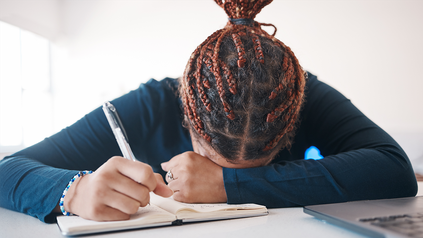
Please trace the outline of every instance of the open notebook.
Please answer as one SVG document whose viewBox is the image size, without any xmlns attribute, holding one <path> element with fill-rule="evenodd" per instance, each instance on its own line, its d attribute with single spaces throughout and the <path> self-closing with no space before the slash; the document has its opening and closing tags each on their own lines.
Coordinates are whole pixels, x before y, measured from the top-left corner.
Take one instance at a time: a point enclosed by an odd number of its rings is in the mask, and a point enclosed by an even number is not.
<svg viewBox="0 0 423 238">
<path fill-rule="evenodd" d="M 150 192 L 150 205 L 139 209 L 137 213 L 131 216 L 129 220 L 122 221 L 100 222 L 88 220 L 75 216 L 61 216 L 57 217 L 57 223 L 63 235 L 69 236 L 86 234 L 113 231 L 152 227 L 171 225 L 181 225 L 187 222 L 194 222 L 215 220 L 239 218 L 266 215 L 269 214 L 265 206 L 254 204 L 247 204 L 229 205 L 224 203 L 212 204 L 190 204 L 177 202 L 170 198 L 163 198 Z"/>
</svg>

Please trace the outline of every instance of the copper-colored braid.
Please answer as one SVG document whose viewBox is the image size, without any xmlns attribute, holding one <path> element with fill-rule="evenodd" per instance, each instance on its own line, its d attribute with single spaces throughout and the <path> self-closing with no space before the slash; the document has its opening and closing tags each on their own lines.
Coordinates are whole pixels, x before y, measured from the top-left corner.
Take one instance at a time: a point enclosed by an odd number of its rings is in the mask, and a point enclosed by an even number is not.
<svg viewBox="0 0 423 238">
<path fill-rule="evenodd" d="M 274 0 L 250 0 L 230 1 L 226 0 L 223 4 L 223 0 L 215 0 L 215 1 L 219 6 L 223 8 L 229 17 L 233 19 L 247 18 L 254 19 L 256 15 L 260 12 L 263 7 L 271 3 Z"/>
<path fill-rule="evenodd" d="M 193 86 L 192 82 L 195 81 L 191 79 L 191 72 L 193 68 L 196 56 L 200 54 L 201 50 L 208 41 L 213 40 L 224 30 L 218 30 L 207 38 L 206 41 L 199 45 L 193 53 L 190 58 L 187 66 L 184 73 L 185 85 L 185 92 L 183 98 L 185 106 L 185 111 L 190 121 L 193 122 L 194 129 L 205 139 L 211 143 L 211 137 L 205 133 L 203 123 L 197 113 L 195 105 L 195 96 L 193 90 Z M 199 88 L 201 87 L 196 86 Z M 198 61 L 198 56 L 197 59 Z"/>
<path fill-rule="evenodd" d="M 254 6 L 249 13 L 248 18 L 255 18 L 258 13 L 260 13 L 261 9 L 263 9 L 266 5 L 270 4 L 273 0 L 259 0 L 258 2 L 257 0 Z M 250 0 L 253 1 L 255 0 Z"/>
<path fill-rule="evenodd" d="M 301 107 L 301 101 L 291 100 L 295 102 L 290 108 L 289 113 L 284 117 L 285 125 L 284 129 L 271 141 L 269 142 L 263 150 L 266 151 L 274 148 L 283 137 L 286 134 L 292 131 L 294 127 L 294 124 L 298 115 L 300 107 Z M 298 93 L 296 98 L 300 98 Z"/>
<path fill-rule="evenodd" d="M 200 118 L 197 113 L 195 103 L 195 98 L 193 90 L 193 86 L 191 84 L 188 88 L 188 93 L 189 107 L 191 110 L 192 118 L 189 118 L 193 121 L 194 121 L 196 126 L 198 126 L 198 128 L 203 129 L 203 124 Z M 194 81 L 190 79 L 189 81 Z"/>
<path fill-rule="evenodd" d="M 287 124 L 281 132 L 277 134 L 277 136 L 271 141 L 267 144 L 263 150 L 263 151 L 267 151 L 273 149 L 283 137 L 285 135 L 290 132 L 294 129 L 294 125 L 293 124 L 295 123 L 297 116 L 297 114 L 292 114 L 290 118 L 288 119 Z"/>
<path fill-rule="evenodd" d="M 200 118 L 197 113 L 195 105 L 194 82 L 193 78 L 195 78 L 195 82 L 200 98 L 208 112 L 212 110 L 210 101 L 208 99 L 204 90 L 211 87 L 207 79 L 203 80 L 202 81 L 201 72 L 202 63 L 205 63 L 207 68 L 215 75 L 218 92 L 223 105 L 226 116 L 232 120 L 236 118 L 231 107 L 227 102 L 223 85 L 222 77 L 220 73 L 220 65 L 222 65 L 222 69 L 229 85 L 229 89 L 232 94 L 236 94 L 236 84 L 234 79 L 227 66 L 220 60 L 218 58 L 220 46 L 224 37 L 228 34 L 228 29 L 223 29 L 214 33 L 205 40 L 201 45 L 196 48 L 191 57 L 185 72 L 184 72 L 186 83 L 186 96 L 184 97 L 185 109 L 189 119 L 193 122 L 194 129 L 205 139 L 210 142 L 212 138 L 204 132 L 204 126 Z M 196 57 L 196 68 L 195 73 L 192 73 L 195 59 Z M 214 46 L 213 45 L 213 41 L 217 41 Z"/>
<path fill-rule="evenodd" d="M 220 70 L 221 60 L 218 59 L 220 48 L 221 42 L 222 44 L 223 38 L 230 32 L 226 31 L 221 34 L 221 35 L 217 40 L 216 45 L 215 43 L 214 51 L 212 59 L 213 65 L 212 71 L 215 77 L 216 81 L 216 86 L 218 90 L 219 95 L 223 105 L 226 117 L 227 117 L 232 120 L 235 120 L 235 116 L 233 111 L 230 105 L 227 103 L 226 98 L 225 91 L 223 85 L 222 74 L 221 76 Z"/>
<path fill-rule="evenodd" d="M 232 35 L 231 35 L 235 44 L 238 55 L 238 62 L 237 60 L 238 67 L 243 68 L 245 64 L 246 61 L 245 56 L 245 52 L 243 44 L 240 37 L 238 33 L 232 33 Z"/>
<path fill-rule="evenodd" d="M 204 126 L 201 120 L 197 114 L 196 112 L 195 105 L 194 93 L 193 92 L 192 87 L 188 87 L 188 96 L 185 97 L 184 102 L 186 106 L 185 109 L 187 111 L 188 117 L 190 121 L 194 122 L 194 128 L 203 138 L 209 142 L 211 142 L 211 137 L 207 134 L 206 134 L 204 130 Z"/>
<path fill-rule="evenodd" d="M 196 79 L 197 87 L 201 100 L 203 103 L 207 111 L 211 112 L 211 106 L 210 102 L 207 97 L 206 93 L 204 92 L 204 88 L 203 86 L 206 85 L 205 87 L 207 88 L 211 88 L 210 87 L 208 80 L 206 80 L 203 85 L 201 73 L 202 63 L 203 63 L 202 60 L 204 54 L 204 50 L 202 50 L 201 49 L 200 54 L 197 60 L 197 69 L 195 73 L 194 72 L 194 76 Z"/>
<path fill-rule="evenodd" d="M 280 41 L 264 32 L 264 34 L 268 36 L 283 49 L 289 57 L 289 63 L 288 69 L 285 74 L 291 74 L 290 78 L 284 77 L 288 82 L 288 86 L 291 90 L 287 90 L 287 98 L 288 102 L 284 105 L 274 110 L 274 114 L 269 113 L 267 119 L 271 122 L 280 115 L 279 110 L 285 110 L 289 107 L 288 112 L 283 119 L 285 122 L 285 127 L 273 140 L 268 143 L 264 149 L 266 151 L 274 148 L 283 137 L 286 134 L 292 131 L 294 127 L 295 122 L 299 113 L 304 94 L 305 78 L 302 70 L 297 59 L 291 49 Z M 283 67 L 285 67 L 284 62 L 283 63 Z M 292 65 L 294 68 L 290 69 Z"/>
<path fill-rule="evenodd" d="M 219 6 L 223 8 L 223 4 L 222 0 L 215 0 L 215 1 Z"/>
<path fill-rule="evenodd" d="M 226 80 L 229 86 L 229 90 L 234 96 L 237 92 L 237 87 L 235 79 L 234 79 L 232 74 L 225 62 L 221 61 L 220 63 L 221 63 L 223 71 L 223 75 L 228 79 Z"/>
<path fill-rule="evenodd" d="M 212 62 L 210 57 L 205 57 L 204 56 L 203 61 L 206 65 L 206 67 L 210 70 L 212 67 Z M 204 78 L 203 82 L 205 87 L 209 89 L 211 88 L 209 80 L 206 78 Z"/>
<path fill-rule="evenodd" d="M 295 78 L 294 79 L 292 78 L 294 75 L 294 67 L 291 59 L 289 59 L 287 55 L 284 56 L 283 65 L 283 69 L 285 72 L 285 73 L 281 82 L 271 93 L 269 97 L 269 100 L 271 100 L 275 99 L 279 92 L 283 89 L 283 84 L 281 83 L 285 83 L 287 84 L 291 83 Z M 291 85 L 288 85 L 288 90 L 289 89 L 292 89 L 292 87 L 289 87 Z M 289 97 L 292 95 L 286 95 Z"/>
<path fill-rule="evenodd" d="M 264 57 L 262 49 L 261 43 L 258 36 L 255 34 L 251 34 L 253 43 L 254 44 L 254 48 L 256 57 L 256 59 L 260 61 L 260 63 L 264 64 Z"/>
<path fill-rule="evenodd" d="M 188 66 L 186 67 L 184 71 L 183 76 L 186 79 L 188 75 L 188 74 L 192 69 L 194 62 L 195 57 L 197 56 L 202 48 L 206 43 L 212 39 L 214 39 L 217 35 L 223 31 L 223 29 L 222 29 L 215 32 L 206 39 L 203 43 L 198 46 L 197 47 L 193 53 L 192 53 L 190 58 L 188 62 Z"/>
</svg>

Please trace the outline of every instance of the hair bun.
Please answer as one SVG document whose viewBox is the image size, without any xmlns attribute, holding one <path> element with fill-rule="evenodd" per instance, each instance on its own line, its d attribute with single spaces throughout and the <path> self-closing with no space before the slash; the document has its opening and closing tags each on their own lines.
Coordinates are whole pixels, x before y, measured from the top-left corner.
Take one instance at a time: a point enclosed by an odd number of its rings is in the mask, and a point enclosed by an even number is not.
<svg viewBox="0 0 423 238">
<path fill-rule="evenodd" d="M 223 8 L 230 19 L 254 19 L 259 12 L 267 5 L 271 3 L 274 0 L 215 0 L 215 1 L 219 6 Z"/>
</svg>

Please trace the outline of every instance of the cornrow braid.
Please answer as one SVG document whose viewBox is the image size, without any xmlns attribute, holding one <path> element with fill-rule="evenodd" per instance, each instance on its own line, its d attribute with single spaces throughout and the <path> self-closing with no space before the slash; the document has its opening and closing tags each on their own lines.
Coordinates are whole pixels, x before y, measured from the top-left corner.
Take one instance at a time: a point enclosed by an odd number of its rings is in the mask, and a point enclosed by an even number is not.
<svg viewBox="0 0 423 238">
<path fill-rule="evenodd" d="M 227 79 L 227 82 L 229 86 L 229 91 L 233 94 L 235 95 L 237 92 L 236 83 L 235 79 L 232 74 L 227 65 L 222 61 L 221 61 L 223 72 L 223 76 L 224 74 Z"/>
<path fill-rule="evenodd" d="M 246 61 L 245 56 L 245 52 L 243 44 L 239 35 L 240 34 L 234 33 L 233 32 L 232 37 L 236 47 L 236 49 L 238 53 L 238 59 L 237 63 L 240 68 L 244 67 Z"/>
<path fill-rule="evenodd" d="M 291 141 L 304 97 L 305 74 L 291 49 L 274 37 L 277 27 L 271 36 L 260 26 L 274 26 L 270 24 L 260 23 L 253 20 L 264 6 L 268 5 L 273 0 L 214 0 L 218 5 L 223 8 L 229 18 L 227 25 L 222 29 L 215 32 L 195 49 L 188 62 L 180 82 L 180 92 L 184 108 L 185 118 L 193 133 L 208 142 L 214 150 L 228 160 L 252 160 L 276 155 L 281 148 L 290 146 Z"/>
<path fill-rule="evenodd" d="M 227 102 L 225 92 L 223 85 L 222 76 L 220 73 L 220 66 L 221 62 L 218 58 L 219 54 L 220 46 L 222 42 L 223 38 L 228 32 L 224 32 L 217 40 L 216 44 L 214 48 L 214 53 L 212 58 L 213 64 L 213 66 L 212 71 L 215 77 L 216 81 L 216 85 L 218 89 L 218 92 L 224 108 L 225 114 L 229 119 L 234 120 L 235 116 L 233 111 L 231 107 Z"/>
<path fill-rule="evenodd" d="M 252 34 L 252 40 L 254 44 L 254 48 L 256 56 L 256 58 L 261 62 L 259 63 L 264 63 L 264 56 L 262 50 L 261 43 L 257 35 L 256 34 Z"/>
<path fill-rule="evenodd" d="M 194 80 L 190 80 L 189 72 L 193 69 L 195 59 L 196 55 L 201 54 L 201 51 L 205 44 L 203 43 L 198 46 L 191 56 L 186 68 L 184 72 L 185 77 L 186 75 L 186 85 L 184 86 L 185 90 L 182 94 L 184 99 L 184 103 L 185 107 L 184 108 L 185 112 L 188 116 L 189 120 L 194 123 L 193 124 L 194 129 L 206 140 L 211 143 L 211 137 L 203 130 L 204 128 L 203 122 L 202 122 L 200 117 L 197 115 L 195 103 L 195 99 L 192 85 L 190 83 Z M 224 30 L 218 30 L 207 38 L 206 42 L 214 39 Z M 201 98 L 206 108 L 211 110 L 211 105 L 205 96 Z M 210 87 L 207 81 L 204 85 Z M 198 77 L 200 77 L 200 75 L 197 74 Z"/>
<path fill-rule="evenodd" d="M 210 102 L 207 98 L 207 96 L 204 91 L 204 87 L 209 88 L 211 88 L 207 79 L 202 80 L 201 70 L 202 66 L 202 62 L 197 61 L 197 71 L 193 74 L 196 79 L 196 80 L 198 91 L 200 95 L 201 100 L 209 113 L 211 110 L 211 106 Z M 200 57 L 202 57 L 204 53 L 204 51 L 201 51 L 200 53 Z"/>
<path fill-rule="evenodd" d="M 270 113 L 268 114 L 267 119 L 268 122 L 273 122 L 284 110 L 292 105 L 292 106 L 287 115 L 285 115 L 284 120 L 288 124 L 273 140 L 269 142 L 263 150 L 266 151 L 274 148 L 282 137 L 293 130 L 293 125 L 295 122 L 299 113 L 304 95 L 305 79 L 304 73 L 299 64 L 297 59 L 291 49 L 283 43 L 274 37 L 267 35 L 282 48 L 284 48 L 285 52 L 290 56 L 288 68 L 286 74 L 286 81 L 289 80 L 288 84 L 289 91 L 288 89 L 287 94 L 288 102 L 278 107 Z M 294 64 L 291 59 L 294 59 Z M 285 67 L 285 64 L 282 65 Z M 292 89 L 296 88 L 296 90 Z"/>
<path fill-rule="evenodd" d="M 212 68 L 212 62 L 210 58 L 204 57 L 203 60 L 203 62 L 209 70 Z M 210 80 L 209 82 L 208 78 L 204 77 L 203 79 L 203 83 L 205 88 L 209 89 L 211 88 L 210 84 Z"/>
<path fill-rule="evenodd" d="M 194 124 L 194 128 L 203 138 L 209 142 L 211 142 L 211 137 L 207 134 L 206 134 L 204 130 L 204 126 L 202 122 L 198 116 L 195 109 L 195 105 L 193 102 L 193 100 L 190 100 L 188 96 L 184 101 L 187 103 L 185 111 L 186 110 L 188 114 L 188 116 L 190 120 L 195 122 Z M 189 89 L 190 95 L 193 95 L 193 93 L 191 89 L 190 91 Z"/>
<path fill-rule="evenodd" d="M 284 76 L 278 86 L 273 90 L 272 91 L 269 97 L 269 100 L 275 99 L 277 95 L 284 87 L 283 88 L 283 83 L 287 84 L 292 78 L 292 77 L 294 73 L 294 67 L 291 59 L 285 54 L 283 62 L 283 69 L 285 72 Z M 288 88 L 289 91 L 292 88 Z M 285 66 L 285 62 L 287 62 L 286 64 Z M 289 85 L 292 86 L 292 85 L 293 84 Z"/>
</svg>

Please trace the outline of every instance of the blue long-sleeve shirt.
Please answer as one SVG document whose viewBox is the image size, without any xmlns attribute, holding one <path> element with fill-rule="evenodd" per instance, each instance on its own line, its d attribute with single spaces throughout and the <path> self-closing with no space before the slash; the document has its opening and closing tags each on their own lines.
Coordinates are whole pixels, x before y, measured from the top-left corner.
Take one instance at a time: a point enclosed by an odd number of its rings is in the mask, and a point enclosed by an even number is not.
<svg viewBox="0 0 423 238">
<path fill-rule="evenodd" d="M 412 167 L 404 151 L 390 136 L 359 111 L 350 101 L 334 89 L 320 81 L 310 73 L 306 87 L 306 100 L 300 115 L 300 122 L 291 150 L 282 150 L 268 166 L 244 169 L 223 168 L 224 182 L 229 203 L 244 203 L 251 202 L 265 205 L 269 207 L 285 207 L 366 199 L 390 198 L 415 195 L 417 191 L 417 184 Z M 121 153 L 101 108 L 97 108 L 72 125 L 37 144 L 16 153 L 0 161 L 0 206 L 34 216 L 45 222 L 51 222 L 52 212 L 69 180 L 80 170 L 95 170 L 110 158 Z M 182 125 L 181 102 L 176 93 L 177 80 L 167 78 L 161 81 L 152 80 L 123 96 L 112 101 L 119 113 L 129 138 L 129 142 L 137 159 L 151 165 L 154 171 L 163 174 L 160 164 L 183 152 L 192 150 L 191 140 L 188 132 Z M 324 158 L 320 160 L 304 160 L 304 151 L 311 146 L 317 146 Z"/>
</svg>

